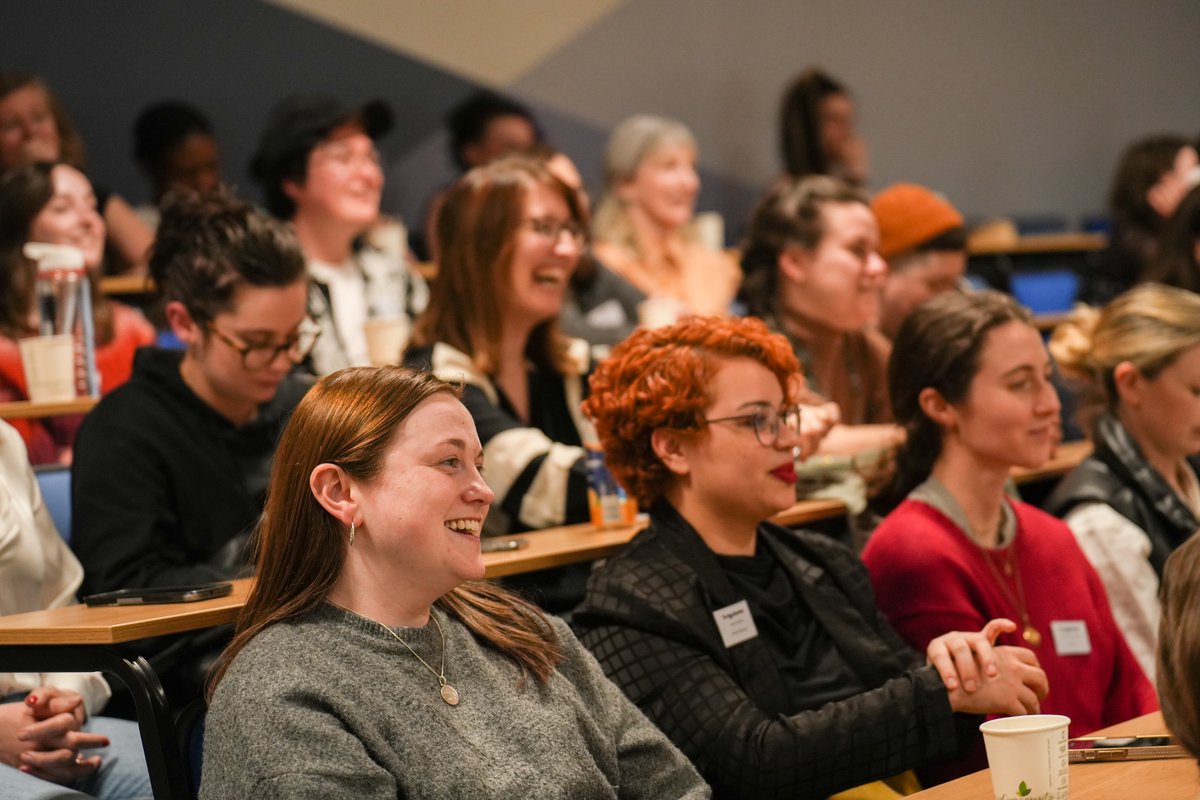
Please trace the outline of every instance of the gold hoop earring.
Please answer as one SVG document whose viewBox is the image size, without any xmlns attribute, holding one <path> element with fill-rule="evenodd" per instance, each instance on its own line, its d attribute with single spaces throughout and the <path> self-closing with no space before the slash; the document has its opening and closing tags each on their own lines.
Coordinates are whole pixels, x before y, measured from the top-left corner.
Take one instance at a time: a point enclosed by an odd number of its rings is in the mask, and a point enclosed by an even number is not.
<svg viewBox="0 0 1200 800">
<path fill-rule="evenodd" d="M 352 520 L 350 527 L 348 541 L 349 546 L 352 546 L 354 542 L 356 527 L 354 522 Z"/>
</svg>

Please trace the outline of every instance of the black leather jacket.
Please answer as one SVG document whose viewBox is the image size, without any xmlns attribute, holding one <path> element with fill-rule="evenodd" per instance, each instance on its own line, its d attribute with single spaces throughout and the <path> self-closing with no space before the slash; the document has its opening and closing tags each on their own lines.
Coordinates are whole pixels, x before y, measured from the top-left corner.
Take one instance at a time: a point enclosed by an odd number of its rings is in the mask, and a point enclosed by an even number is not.
<svg viewBox="0 0 1200 800">
<path fill-rule="evenodd" d="M 1144 459 L 1136 442 L 1120 422 L 1113 415 L 1106 415 L 1097 423 L 1094 453 L 1068 474 L 1047 500 L 1044 509 L 1061 518 L 1081 504 L 1097 502 L 1106 504 L 1146 532 L 1151 542 L 1150 562 L 1160 578 L 1167 556 L 1200 526 L 1200 521 L 1154 468 Z M 1194 470 L 1200 467 L 1200 460 L 1188 459 Z"/>
</svg>

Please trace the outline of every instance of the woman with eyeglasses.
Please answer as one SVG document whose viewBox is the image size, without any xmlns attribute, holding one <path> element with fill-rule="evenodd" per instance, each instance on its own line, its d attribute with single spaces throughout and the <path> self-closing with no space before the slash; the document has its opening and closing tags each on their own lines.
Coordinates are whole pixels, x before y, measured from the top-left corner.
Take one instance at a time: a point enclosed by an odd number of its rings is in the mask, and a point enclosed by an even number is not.
<svg viewBox="0 0 1200 800">
<path fill-rule="evenodd" d="M 347 366 L 395 364 L 401 357 L 414 317 L 427 305 L 428 288 L 422 276 L 408 265 L 403 227 L 379 215 L 385 177 L 377 141 L 391 130 L 394 116 L 388 104 L 378 100 L 355 106 L 329 94 L 294 94 L 283 99 L 270 111 L 250 169 L 262 187 L 266 206 L 277 218 L 290 221 L 306 258 L 310 281 L 309 310 L 324 332 L 304 367 L 319 376 Z"/>
<path fill-rule="evenodd" d="M 448 381 L 465 383 L 463 401 L 475 420 L 488 462 L 488 481 L 497 496 L 488 520 L 488 534 L 527 530 L 583 521 L 587 518 L 586 424 L 580 409 L 589 362 L 587 343 L 562 336 L 557 326 L 569 281 L 582 252 L 585 221 L 576 193 L 534 160 L 510 156 L 471 170 L 448 192 L 438 220 L 439 272 L 427 311 L 418 321 L 405 364 L 428 369 Z"/>
<path fill-rule="evenodd" d="M 86 570 L 81 594 L 131 587 L 174 586 L 231 578 L 247 570 L 244 542 L 260 513 L 277 437 L 292 408 L 307 389 L 308 382 L 290 374 L 311 349 L 317 334 L 307 316 L 304 260 L 289 226 L 264 216 L 223 189 L 207 196 L 179 197 L 165 207 L 151 261 L 151 272 L 162 297 L 169 326 L 187 348 L 182 352 L 148 348 L 139 351 L 130 383 L 103 399 L 87 417 L 78 436 L 72 472 L 73 522 L 72 546 Z"/>
<path fill-rule="evenodd" d="M 636 332 L 596 368 L 585 410 L 594 420 L 609 466 L 619 481 L 650 511 L 650 525 L 619 554 L 596 568 L 572 623 L 612 680 L 685 752 L 721 798 L 821 798 L 959 753 L 958 713 L 1020 713 L 1035 712 L 1045 691 L 1044 675 L 1028 650 L 990 646 L 998 634 L 1013 627 L 1007 619 L 988 622 L 980 633 L 951 633 L 930 643 L 923 657 L 905 645 L 876 608 L 866 573 L 852 551 L 822 534 L 786 530 L 765 520 L 794 503 L 795 457 L 808 449 L 796 400 L 803 384 L 789 343 L 756 319 L 694 318 L 670 327 Z M 846 797 L 897 797 L 891 788 L 874 783 Z"/>
</svg>

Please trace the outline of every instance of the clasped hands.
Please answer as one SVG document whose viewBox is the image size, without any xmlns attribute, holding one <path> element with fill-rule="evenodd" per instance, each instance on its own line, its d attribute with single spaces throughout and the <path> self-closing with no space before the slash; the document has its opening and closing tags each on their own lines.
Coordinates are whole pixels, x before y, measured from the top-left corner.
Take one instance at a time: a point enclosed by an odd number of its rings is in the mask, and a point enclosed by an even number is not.
<svg viewBox="0 0 1200 800">
<path fill-rule="evenodd" d="M 0 704 L 0 761 L 32 776 L 66 786 L 72 786 L 95 772 L 102 762 L 99 756 L 84 757 L 80 751 L 108 746 L 108 737 L 80 730 L 87 717 L 82 696 L 76 692 L 51 686 L 41 686 L 31 692 L 23 701 Z"/>
<path fill-rule="evenodd" d="M 1000 618 L 991 620 L 978 632 L 950 632 L 932 640 L 927 647 L 928 662 L 937 670 L 946 687 L 952 710 L 965 713 L 1015 715 L 1040 713 L 1040 701 L 1049 693 L 1048 682 L 1035 654 L 1027 648 L 994 645 L 998 636 L 1015 630 L 1017 626 L 1012 620 Z"/>
</svg>

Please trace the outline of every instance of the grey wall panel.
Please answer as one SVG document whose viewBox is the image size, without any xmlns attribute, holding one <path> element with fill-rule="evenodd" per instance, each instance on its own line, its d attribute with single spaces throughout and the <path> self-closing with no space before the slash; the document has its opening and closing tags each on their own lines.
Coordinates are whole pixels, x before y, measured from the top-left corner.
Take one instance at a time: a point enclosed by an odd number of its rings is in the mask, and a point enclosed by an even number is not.
<svg viewBox="0 0 1200 800">
<path fill-rule="evenodd" d="M 791 77 L 809 64 L 821 64 L 853 88 L 860 101 L 861 126 L 871 146 L 873 186 L 915 179 L 939 187 L 971 215 L 1051 212 L 1072 218 L 1101 206 L 1113 165 L 1126 141 L 1160 129 L 1195 135 L 1200 129 L 1200 109 L 1195 86 L 1200 73 L 1200 11 L 1193 1 L 1131 3 L 1120 0 L 980 3 L 957 0 L 743 0 L 656 0 L 623 6 L 517 83 L 519 90 L 604 128 L 633 112 L 654 110 L 681 118 L 696 130 L 705 166 L 744 187 L 763 187 L 780 168 L 776 139 L 776 102 Z"/>
<path fill-rule="evenodd" d="M 253 198 L 259 195 L 245 171 L 269 107 L 284 95 L 297 91 L 333 92 L 349 100 L 383 97 L 393 104 L 400 123 L 381 144 L 387 154 L 405 152 L 440 127 L 443 111 L 474 88 L 462 79 L 276 7 L 246 0 L 207 0 L 195 3 L 124 0 L 102 3 L 85 0 L 17 0 L 0 4 L 0 28 L 5 34 L 0 69 L 28 69 L 44 75 L 68 107 L 88 142 L 92 175 L 137 202 L 150 190 L 131 161 L 131 128 L 137 113 L 148 103 L 170 96 L 191 101 L 211 115 L 221 143 L 228 176 Z"/>
<path fill-rule="evenodd" d="M 1200 132 L 1200 108 L 1194 86 L 1200 74 L 1200 14 L 1192 0 L 1073 0 L 985 3 L 948 0 L 636 0 L 603 17 L 507 88 L 535 109 L 555 144 L 575 157 L 590 186 L 598 187 L 602 146 L 610 127 L 632 112 L 652 111 L 678 117 L 694 127 L 700 142 L 704 189 L 700 206 L 724 212 L 731 232 L 743 227 L 753 200 L 778 169 L 775 123 L 776 101 L 790 78 L 806 65 L 819 62 L 851 86 L 860 100 L 861 126 L 871 145 L 874 187 L 912 179 L 936 186 L 972 216 L 1044 212 L 1072 218 L 1100 208 L 1115 159 L 1125 142 L 1151 131 Z M 431 190 L 453 177 L 439 129 L 444 112 L 474 87 L 461 77 L 271 5 L 243 0 L 167 3 L 150 0 L 10 0 L 0 4 L 1 68 L 22 67 L 44 73 L 66 101 L 89 142 L 95 177 L 137 201 L 147 192 L 129 157 L 131 120 L 146 103 L 171 95 L 191 100 L 213 115 L 231 177 L 256 196 L 243 171 L 268 107 L 289 90 L 332 90 L 352 99 L 381 95 L 396 104 L 402 124 L 383 144 L 390 164 L 385 207 L 414 219 Z"/>
</svg>

